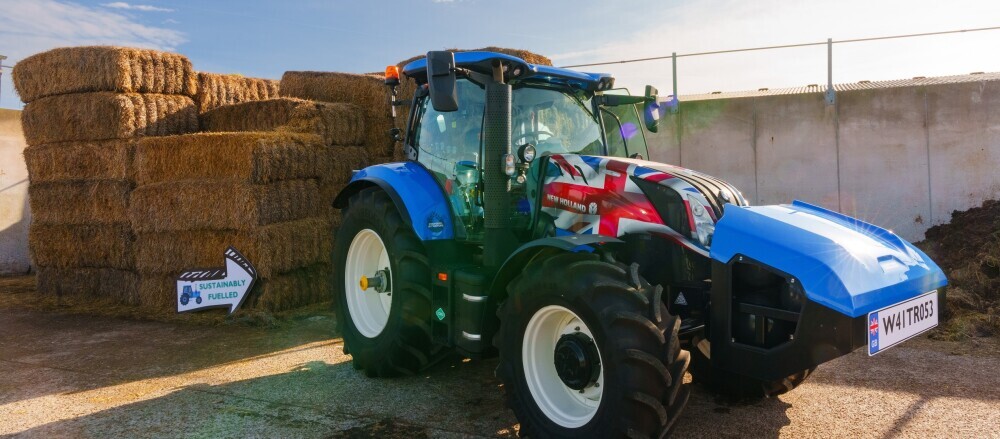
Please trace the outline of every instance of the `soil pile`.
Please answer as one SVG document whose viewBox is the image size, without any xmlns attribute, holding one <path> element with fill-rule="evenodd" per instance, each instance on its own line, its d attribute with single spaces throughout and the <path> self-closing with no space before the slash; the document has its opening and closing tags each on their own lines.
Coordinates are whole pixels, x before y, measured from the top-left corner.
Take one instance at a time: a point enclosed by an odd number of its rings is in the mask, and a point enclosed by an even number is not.
<svg viewBox="0 0 1000 439">
<path fill-rule="evenodd" d="M 939 335 L 944 338 L 957 339 L 973 336 L 991 336 L 1000 335 L 1000 200 L 985 201 L 982 206 L 961 212 L 953 212 L 951 223 L 932 227 L 926 233 L 926 239 L 918 244 L 944 271 L 949 280 L 949 287 L 947 291 L 947 321 L 943 324 Z"/>
</svg>

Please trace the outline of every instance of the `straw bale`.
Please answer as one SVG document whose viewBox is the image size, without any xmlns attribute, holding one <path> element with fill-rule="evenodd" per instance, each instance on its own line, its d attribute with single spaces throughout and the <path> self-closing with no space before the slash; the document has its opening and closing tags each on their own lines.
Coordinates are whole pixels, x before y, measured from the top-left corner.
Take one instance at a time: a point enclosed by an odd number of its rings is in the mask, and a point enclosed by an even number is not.
<svg viewBox="0 0 1000 439">
<path fill-rule="evenodd" d="M 144 136 L 156 136 L 180 134 L 196 131 L 198 126 L 197 115 L 193 102 L 189 97 L 177 95 L 95 92 L 45 97 L 27 104 L 22 114 L 22 124 L 26 141 L 30 146 L 56 142 L 116 139 Z"/>
<path fill-rule="evenodd" d="M 364 143 L 365 127 L 361 109 L 354 104 L 317 102 L 291 98 L 279 98 L 224 106 L 216 108 L 201 115 L 201 130 L 211 132 L 277 131 L 316 134 L 322 136 L 325 145 L 358 145 Z"/>
<path fill-rule="evenodd" d="M 132 182 L 117 180 L 98 180 L 96 181 L 82 181 L 34 183 L 29 186 L 29 198 L 32 214 L 32 222 L 39 224 L 85 225 L 90 224 L 120 224 L 128 222 L 128 206 L 129 194 L 132 188 Z"/>
<path fill-rule="evenodd" d="M 85 180 L 130 180 L 132 159 L 135 148 L 135 139 L 117 139 L 113 140 L 74 142 L 67 142 L 30 146 L 23 151 L 31 183 L 74 181 Z"/>
<path fill-rule="evenodd" d="M 18 62 L 12 72 L 14 85 L 22 101 L 29 103 L 44 97 L 72 93 L 106 91 L 111 92 L 177 94 L 189 96 L 195 95 L 197 85 L 190 61 L 182 55 L 142 49 L 102 46 L 59 48 L 33 55 Z"/>
<path fill-rule="evenodd" d="M 106 268 L 63 268 L 37 267 L 36 281 L 38 293 L 52 295 L 81 295 L 103 297 L 110 297 L 127 304 L 133 304 L 137 302 L 136 292 L 138 280 L 138 275 L 131 271 Z"/>
<path fill-rule="evenodd" d="M 256 283 L 248 300 L 251 308 L 273 312 L 278 312 L 330 300 L 331 296 L 331 281 L 332 275 L 331 266 L 327 264 L 316 264 L 311 266 L 299 269 Z"/>
<path fill-rule="evenodd" d="M 134 259 L 133 250 L 134 236 L 128 224 L 98 225 L 53 225 L 32 223 L 29 232 L 29 245 L 35 265 L 56 268 L 110 268 L 128 270 L 134 268 Z"/>
<path fill-rule="evenodd" d="M 198 81 L 198 89 L 195 99 L 200 113 L 208 111 L 221 106 L 275 98 L 279 97 L 279 81 L 275 80 L 243 77 L 237 74 L 221 74 L 201 72 L 197 73 Z"/>
<path fill-rule="evenodd" d="M 176 136 L 143 138 L 139 143 L 135 157 L 135 178 L 139 185 L 192 179 L 231 180 L 253 183 L 268 183 L 282 180 L 325 177 L 333 171 L 331 150 L 323 146 L 320 137 L 313 135 L 272 132 L 249 132 L 245 133 L 199 133 Z"/>
<path fill-rule="evenodd" d="M 232 246 L 239 250 L 253 264 L 261 278 L 269 278 L 279 273 L 328 260 L 332 249 L 332 234 L 329 221 L 325 218 L 312 218 L 286 222 L 245 230 L 202 230 L 140 233 L 137 238 L 136 253 L 136 264 L 138 271 L 144 274 L 150 273 L 178 275 L 185 270 L 221 266 L 225 249 Z"/>
<path fill-rule="evenodd" d="M 179 182 L 166 182 L 139 186 L 131 192 L 129 217 L 136 232 L 194 230 L 244 230 L 275 223 L 318 216 L 325 213 L 319 199 L 318 183 L 314 180 L 289 180 L 263 185 L 256 185 L 237 181 L 188 180 Z"/>
<path fill-rule="evenodd" d="M 144 309 L 152 310 L 175 311 L 177 306 L 176 280 L 176 276 L 172 275 L 156 274 L 148 274 L 140 273 L 138 277 L 136 297 L 136 302 Z M 220 261 L 215 264 L 221 264 L 221 251 L 219 255 Z"/>
<path fill-rule="evenodd" d="M 330 300 L 330 270 L 328 264 L 316 264 L 311 266 L 280 274 L 268 279 L 258 279 L 240 309 L 245 310 L 260 310 L 276 312 Z M 172 275 L 158 274 L 140 274 L 138 282 L 138 301 L 144 309 L 176 310 L 176 277 Z"/>
<path fill-rule="evenodd" d="M 333 151 L 334 156 L 333 158 L 332 171 L 329 175 L 329 178 L 324 179 L 323 184 L 328 184 L 341 185 L 349 181 L 353 175 L 353 171 L 362 169 L 379 162 L 372 158 L 367 148 L 356 146 L 352 147 L 341 147 Z"/>
<path fill-rule="evenodd" d="M 365 146 L 369 148 L 375 156 L 392 156 L 394 142 L 388 132 L 395 126 L 388 100 L 388 89 L 384 84 L 384 76 L 376 74 L 357 74 L 333 72 L 303 72 L 289 71 L 284 73 L 281 82 L 281 96 L 329 102 L 352 103 L 360 107 L 365 121 Z"/>
</svg>

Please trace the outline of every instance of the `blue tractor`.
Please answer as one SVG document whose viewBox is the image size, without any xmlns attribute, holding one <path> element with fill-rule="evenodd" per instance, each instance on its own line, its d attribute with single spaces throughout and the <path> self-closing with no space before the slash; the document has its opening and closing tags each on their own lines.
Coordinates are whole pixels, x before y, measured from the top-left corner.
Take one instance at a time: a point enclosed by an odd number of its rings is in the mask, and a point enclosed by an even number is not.
<svg viewBox="0 0 1000 439">
<path fill-rule="evenodd" d="M 409 160 L 360 169 L 332 203 L 344 211 L 333 254 L 338 273 L 334 291 L 342 334 L 355 367 L 375 377 L 415 374 L 451 351 L 472 358 L 500 357 L 496 375 L 503 381 L 507 400 L 520 422 L 522 434 L 538 437 L 662 437 L 675 425 L 690 393 L 683 383 L 685 371 L 715 391 L 745 397 L 774 396 L 795 388 L 820 364 L 863 347 L 873 355 L 934 326 L 941 315 L 946 278 L 926 255 L 888 230 L 799 200 L 787 205 L 751 206 L 736 187 L 720 179 L 676 166 L 649 161 L 644 131 L 654 131 L 663 102 L 649 86 L 644 96 L 629 96 L 614 89 L 612 76 L 534 65 L 512 56 L 488 52 L 431 52 L 402 68 L 406 78 L 417 85 L 406 126 L 394 136 L 402 139 Z M 399 74 L 386 78 L 394 106 Z"/>
<path fill-rule="evenodd" d="M 199 306 L 202 302 L 200 291 L 193 289 L 191 285 L 184 285 L 183 288 L 182 293 L 179 299 L 181 305 L 186 306 L 193 299 Z"/>
</svg>

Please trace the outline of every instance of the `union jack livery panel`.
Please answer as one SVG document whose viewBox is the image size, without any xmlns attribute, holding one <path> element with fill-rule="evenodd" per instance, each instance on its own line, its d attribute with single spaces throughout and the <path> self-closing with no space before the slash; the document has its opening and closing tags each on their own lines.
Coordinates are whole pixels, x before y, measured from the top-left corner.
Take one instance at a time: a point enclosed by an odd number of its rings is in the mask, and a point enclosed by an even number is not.
<svg viewBox="0 0 1000 439">
<path fill-rule="evenodd" d="M 560 234 L 598 234 L 617 237 L 630 233 L 648 233 L 665 237 L 699 254 L 707 256 L 715 223 L 721 215 L 722 206 L 726 203 L 745 205 L 745 201 L 739 191 L 722 181 L 687 169 L 641 160 L 564 154 L 550 156 L 542 185 L 541 212 L 550 216 Z M 663 191 L 669 192 L 652 198 L 646 191 Z M 654 205 L 653 199 L 667 200 L 660 203 L 665 205 Z"/>
</svg>

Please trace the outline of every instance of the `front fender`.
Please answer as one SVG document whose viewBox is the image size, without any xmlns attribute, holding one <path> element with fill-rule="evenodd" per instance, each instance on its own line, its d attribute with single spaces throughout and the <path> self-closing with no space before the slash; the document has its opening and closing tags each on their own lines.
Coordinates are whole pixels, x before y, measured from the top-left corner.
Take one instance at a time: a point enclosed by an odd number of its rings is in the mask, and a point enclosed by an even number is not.
<svg viewBox="0 0 1000 439">
<path fill-rule="evenodd" d="M 337 196 L 333 202 L 334 207 L 341 208 L 346 207 L 350 197 L 366 187 L 377 186 L 384 190 L 393 201 L 403 218 L 421 240 L 441 240 L 454 238 L 454 224 L 450 207 L 444 193 L 435 179 L 426 168 L 416 162 L 404 162 L 373 165 L 356 172 L 348 184 Z"/>
<path fill-rule="evenodd" d="M 926 254 L 889 231 L 847 216 L 796 200 L 790 205 L 747 207 L 727 205 L 722 219 L 717 223 L 710 253 L 711 258 L 724 264 L 739 256 L 744 256 L 789 274 L 800 281 L 808 299 L 851 317 L 857 317 L 947 285 L 944 273 Z"/>
</svg>

